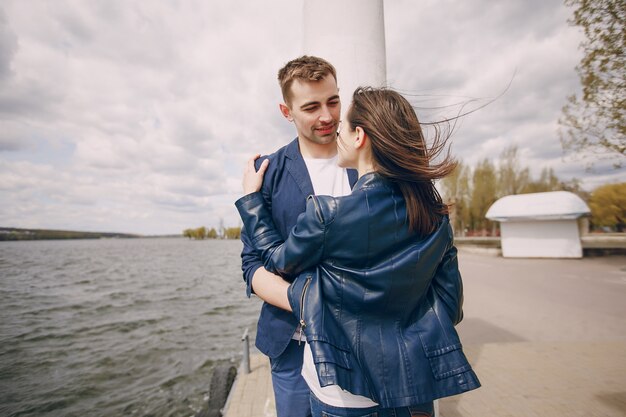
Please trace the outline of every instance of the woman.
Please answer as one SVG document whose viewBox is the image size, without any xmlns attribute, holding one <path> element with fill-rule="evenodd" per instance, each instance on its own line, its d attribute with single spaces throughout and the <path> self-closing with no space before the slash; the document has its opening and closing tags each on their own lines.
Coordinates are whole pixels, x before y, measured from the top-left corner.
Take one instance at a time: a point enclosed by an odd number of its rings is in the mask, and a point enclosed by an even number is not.
<svg viewBox="0 0 626 417">
<path fill-rule="evenodd" d="M 358 169 L 359 178 L 350 195 L 344 197 L 310 196 L 303 214 L 285 242 L 276 231 L 259 190 L 268 161 L 256 172 L 251 161 L 244 177 L 244 196 L 236 202 L 246 230 L 268 270 L 294 280 L 287 292 L 288 302 L 306 334 L 304 376 L 312 391 L 311 400 L 313 415 L 360 416 L 387 416 L 433 415 L 433 400 L 478 388 L 480 384 L 463 353 L 454 325 L 462 319 L 462 284 L 445 205 L 432 181 L 444 177 L 454 169 L 455 163 L 447 154 L 439 164 L 432 161 L 445 149 L 447 138 L 436 137 L 432 146 L 427 147 L 420 124 L 411 105 L 399 94 L 388 89 L 358 88 L 338 134 L 339 166 Z M 338 389 L 329 398 L 338 402 L 332 405 L 315 395 L 330 387 Z"/>
</svg>

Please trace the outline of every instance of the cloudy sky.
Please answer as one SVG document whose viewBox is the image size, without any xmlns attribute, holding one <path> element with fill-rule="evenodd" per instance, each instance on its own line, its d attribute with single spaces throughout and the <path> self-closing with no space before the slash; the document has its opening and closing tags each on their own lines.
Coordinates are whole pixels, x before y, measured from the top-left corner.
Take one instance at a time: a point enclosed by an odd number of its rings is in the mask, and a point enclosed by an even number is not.
<svg viewBox="0 0 626 417">
<path fill-rule="evenodd" d="M 294 138 L 294 127 L 280 116 L 276 71 L 287 61 L 302 53 L 302 0 L 242 1 L 175 0 L 159 1 L 115 0 L 2 0 L 0 10 L 0 226 L 160 234 L 180 233 L 184 228 L 240 224 L 232 202 L 240 195 L 240 172 L 251 153 L 268 153 Z M 624 170 L 616 171 L 606 163 L 597 164 L 594 172 L 587 172 L 582 162 L 563 158 L 556 124 L 567 95 L 579 90 L 575 67 L 580 59 L 581 31 L 566 24 L 571 11 L 556 0 L 470 0 L 385 0 L 385 13 L 388 85 L 411 95 L 417 107 L 453 106 L 428 117 L 452 116 L 460 109 L 452 104 L 476 99 L 470 107 L 507 92 L 490 105 L 464 118 L 454 137 L 453 153 L 470 165 L 485 157 L 496 158 L 506 146 L 517 145 L 522 161 L 536 176 L 543 167 L 553 167 L 560 179 L 580 178 L 586 189 L 625 178 Z"/>
</svg>

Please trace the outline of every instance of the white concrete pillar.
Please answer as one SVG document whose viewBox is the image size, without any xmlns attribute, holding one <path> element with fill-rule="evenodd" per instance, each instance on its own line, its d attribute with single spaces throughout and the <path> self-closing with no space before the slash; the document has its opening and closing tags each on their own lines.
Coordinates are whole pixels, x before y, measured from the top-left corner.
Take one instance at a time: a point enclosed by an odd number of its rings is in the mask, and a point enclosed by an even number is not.
<svg viewBox="0 0 626 417">
<path fill-rule="evenodd" d="M 386 62 L 383 0 L 304 0 L 303 21 L 303 54 L 319 56 L 329 61 L 336 69 L 343 111 L 347 110 L 352 94 L 356 87 L 363 85 L 378 87 L 386 86 Z"/>
</svg>

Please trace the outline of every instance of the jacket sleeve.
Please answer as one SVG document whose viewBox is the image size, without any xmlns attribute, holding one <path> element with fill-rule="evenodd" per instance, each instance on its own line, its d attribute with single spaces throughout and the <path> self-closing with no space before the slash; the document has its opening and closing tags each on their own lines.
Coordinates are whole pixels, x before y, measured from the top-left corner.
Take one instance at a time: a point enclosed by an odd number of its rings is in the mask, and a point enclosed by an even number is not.
<svg viewBox="0 0 626 417">
<path fill-rule="evenodd" d="M 306 211 L 299 216 L 296 224 L 285 242 L 276 229 L 269 211 L 265 205 L 261 193 L 257 192 L 244 196 L 235 203 L 243 221 L 244 227 L 253 246 L 262 259 L 264 267 L 269 271 L 283 276 L 292 277 L 310 267 L 319 264 L 323 258 L 325 231 L 324 223 L 314 197 L 308 197 Z"/>
<path fill-rule="evenodd" d="M 454 325 L 460 323 L 463 317 L 463 287 L 461 275 L 458 268 L 457 251 L 456 247 L 451 244 L 437 268 L 432 283 L 433 288 L 440 301 L 442 301 L 448 314 Z"/>
<path fill-rule="evenodd" d="M 248 299 L 254 291 L 252 287 L 252 279 L 255 273 L 263 264 L 254 247 L 253 246 L 250 238 L 245 227 L 242 227 L 241 234 L 241 240 L 243 244 L 243 248 L 241 253 L 242 265 L 243 279 L 246 284 L 246 294 Z M 258 171 L 262 161 L 269 158 L 264 156 L 255 161 L 255 166 Z M 261 193 L 266 199 L 270 198 L 269 190 L 265 190 Z"/>
<path fill-rule="evenodd" d="M 241 240 L 243 244 L 243 249 L 241 254 L 242 262 L 243 279 L 246 284 L 246 294 L 249 298 L 253 292 L 252 285 L 252 279 L 256 271 L 263 265 L 252 244 L 245 227 L 241 231 Z"/>
</svg>

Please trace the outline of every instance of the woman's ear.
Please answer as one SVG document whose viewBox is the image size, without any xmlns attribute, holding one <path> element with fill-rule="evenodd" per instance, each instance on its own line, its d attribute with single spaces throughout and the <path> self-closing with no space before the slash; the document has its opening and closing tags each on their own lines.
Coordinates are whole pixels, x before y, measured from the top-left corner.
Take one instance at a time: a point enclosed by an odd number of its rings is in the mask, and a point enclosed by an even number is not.
<svg viewBox="0 0 626 417">
<path fill-rule="evenodd" d="M 286 104 L 282 103 L 280 103 L 279 106 L 279 108 L 283 116 L 289 121 L 293 121 L 293 117 L 291 116 L 291 112 L 289 108 Z"/>
<path fill-rule="evenodd" d="M 361 126 L 357 126 L 355 130 L 356 130 L 357 135 L 354 146 L 355 146 L 355 149 L 359 149 L 363 147 L 368 139 L 369 139 L 366 133 Z"/>
</svg>

